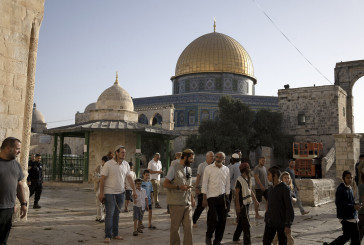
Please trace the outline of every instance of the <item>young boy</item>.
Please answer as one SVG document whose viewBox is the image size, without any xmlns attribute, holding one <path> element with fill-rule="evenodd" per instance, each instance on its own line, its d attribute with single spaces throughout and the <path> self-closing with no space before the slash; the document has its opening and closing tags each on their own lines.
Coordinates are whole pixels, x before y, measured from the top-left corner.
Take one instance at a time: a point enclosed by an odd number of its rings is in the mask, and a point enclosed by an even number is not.
<svg viewBox="0 0 364 245">
<path fill-rule="evenodd" d="M 347 170 L 345 170 L 342 175 L 343 183 L 340 184 L 337 189 L 335 198 L 335 202 L 337 209 L 337 217 L 340 221 L 342 225 L 343 234 L 337 238 L 332 242 L 330 244 L 344 244 L 348 241 L 351 240 L 350 244 L 355 245 L 360 245 L 359 235 L 358 222 L 358 218 L 357 211 L 361 209 L 361 204 L 355 204 L 354 199 L 352 188 L 351 186 L 353 179 L 351 172 Z M 324 245 L 328 244 L 330 243 L 325 242 Z"/>
<path fill-rule="evenodd" d="M 153 200 L 152 196 L 153 190 L 152 184 L 150 181 L 150 174 L 149 170 L 145 170 L 143 174 L 143 177 L 142 188 L 146 190 L 146 192 L 148 199 L 148 205 L 149 209 L 148 216 L 148 224 L 149 224 L 148 228 L 152 229 L 156 229 L 157 228 L 153 225 L 152 224 L 152 212 Z"/>
<path fill-rule="evenodd" d="M 140 228 L 142 221 L 145 208 L 149 211 L 149 208 L 147 204 L 148 200 L 145 189 L 141 188 L 142 183 L 142 179 L 137 179 L 135 180 L 136 190 L 136 196 L 137 196 L 133 203 L 133 210 L 134 226 L 134 230 L 133 235 L 138 237 L 138 233 L 143 233 L 143 230 Z"/>
<path fill-rule="evenodd" d="M 125 205 L 124 212 L 129 212 L 128 208 L 129 202 L 133 202 L 132 193 L 132 188 L 126 178 L 125 183 L 126 194 L 125 197 Z M 129 162 L 130 170 L 130 175 L 132 178 L 134 182 L 136 178 L 136 175 L 134 171 L 133 170 L 133 163 L 131 162 Z"/>
</svg>

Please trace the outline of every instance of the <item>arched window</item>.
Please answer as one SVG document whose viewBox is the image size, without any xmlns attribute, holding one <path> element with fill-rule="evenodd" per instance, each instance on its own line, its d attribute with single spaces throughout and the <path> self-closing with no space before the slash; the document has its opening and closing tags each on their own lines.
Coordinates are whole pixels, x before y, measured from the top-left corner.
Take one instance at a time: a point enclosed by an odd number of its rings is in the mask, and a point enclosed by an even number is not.
<svg viewBox="0 0 364 245">
<path fill-rule="evenodd" d="M 202 110 L 201 115 L 201 121 L 206 120 L 208 120 L 210 118 L 209 111 L 207 110 Z"/>
<path fill-rule="evenodd" d="M 219 117 L 219 113 L 217 109 L 215 112 L 214 110 L 213 118 L 216 119 Z"/>
<path fill-rule="evenodd" d="M 64 144 L 63 147 L 63 154 L 66 155 L 71 155 L 72 153 L 72 151 L 69 145 L 68 144 Z"/>
<path fill-rule="evenodd" d="M 191 126 L 195 125 L 195 112 L 194 110 L 190 110 L 188 113 L 188 125 Z"/>
<path fill-rule="evenodd" d="M 158 113 L 153 117 L 152 126 L 161 126 L 162 124 L 162 116 Z"/>
<path fill-rule="evenodd" d="M 142 115 L 139 115 L 138 122 L 139 123 L 148 125 L 148 119 L 144 114 L 140 114 Z"/>
</svg>

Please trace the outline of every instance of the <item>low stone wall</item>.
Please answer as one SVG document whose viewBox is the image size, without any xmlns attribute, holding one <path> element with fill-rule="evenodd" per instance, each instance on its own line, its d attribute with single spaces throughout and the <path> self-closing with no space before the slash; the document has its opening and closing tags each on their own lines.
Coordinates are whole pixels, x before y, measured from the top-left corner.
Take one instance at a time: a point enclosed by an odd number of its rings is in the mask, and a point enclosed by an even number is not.
<svg viewBox="0 0 364 245">
<path fill-rule="evenodd" d="M 335 193 L 336 189 L 335 182 L 333 179 L 296 179 L 296 183 L 300 190 L 300 196 L 301 200 L 304 205 L 316 206 L 330 202 L 334 201 L 335 197 Z"/>
</svg>

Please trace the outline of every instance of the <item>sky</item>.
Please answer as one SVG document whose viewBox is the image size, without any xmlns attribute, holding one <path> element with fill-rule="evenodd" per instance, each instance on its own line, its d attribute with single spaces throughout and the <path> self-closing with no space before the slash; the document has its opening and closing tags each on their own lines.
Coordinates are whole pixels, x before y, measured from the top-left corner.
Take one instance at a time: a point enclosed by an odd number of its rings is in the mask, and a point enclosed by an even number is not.
<svg viewBox="0 0 364 245">
<path fill-rule="evenodd" d="M 364 59 L 364 16 L 362 12 L 364 8 L 364 0 L 304 0 L 231 0 L 227 1 L 209 0 L 186 0 L 182 1 L 160 0 L 76 0 L 46 0 L 43 20 L 40 31 L 37 61 L 36 80 L 34 101 L 37 105 L 37 109 L 44 115 L 48 128 L 73 124 L 76 111 L 83 112 L 87 105 L 97 101 L 98 97 L 104 90 L 113 85 L 116 70 L 119 74 L 119 83 L 134 98 L 172 94 L 172 84 L 170 79 L 174 74 L 177 61 L 183 50 L 195 39 L 213 31 L 213 22 L 216 17 L 216 31 L 228 35 L 236 40 L 244 47 L 251 57 L 257 82 L 255 89 L 256 95 L 277 96 L 278 90 L 288 83 L 291 88 L 329 85 L 334 84 L 334 70 L 336 63 Z M 353 88 L 355 132 L 364 133 L 364 114 L 359 110 L 359 106 L 364 104 L 364 98 L 360 93 L 364 91 L 364 78 L 360 78 Z M 268 15 L 274 24 L 267 17 L 264 13 Z"/>
</svg>

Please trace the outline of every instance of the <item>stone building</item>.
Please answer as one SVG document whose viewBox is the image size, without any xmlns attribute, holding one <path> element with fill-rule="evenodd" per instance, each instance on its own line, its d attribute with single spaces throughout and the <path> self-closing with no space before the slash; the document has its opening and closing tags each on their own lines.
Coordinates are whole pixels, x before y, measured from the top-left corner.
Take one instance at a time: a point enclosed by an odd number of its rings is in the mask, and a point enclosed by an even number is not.
<svg viewBox="0 0 364 245">
<path fill-rule="evenodd" d="M 26 1 L 14 0 L 2 0 L 0 3 L 0 34 L 1 38 L 0 45 L 0 145 L 6 137 L 12 136 L 19 138 L 22 142 L 22 148 L 19 160 L 25 175 L 27 177 L 29 147 L 30 143 L 31 125 L 36 65 L 39 31 L 44 12 L 44 0 L 30 0 Z M 25 182 L 22 183 L 27 194 L 28 188 Z"/>
<path fill-rule="evenodd" d="M 138 123 L 138 113 L 134 111 L 134 104 L 128 92 L 121 87 L 118 81 L 118 76 L 116 76 L 116 80 L 114 84 L 101 93 L 96 102 L 91 104 L 86 107 L 84 113 L 76 113 L 76 124 L 59 127 L 46 130 L 45 133 L 54 136 L 54 145 L 63 145 L 65 137 L 77 137 L 82 139 L 84 143 L 84 170 L 86 173 L 83 177 L 84 182 L 91 178 L 94 170 L 101 160 L 102 156 L 106 155 L 109 151 L 113 151 L 116 145 L 122 145 L 126 147 L 126 160 L 136 163 L 136 173 L 139 173 L 140 160 L 141 156 L 141 145 L 142 141 L 152 137 L 155 143 L 161 141 L 162 149 L 161 155 L 164 161 L 169 163 L 170 149 L 170 140 L 175 137 L 175 133 L 172 128 L 165 129 L 161 127 L 154 126 Z M 53 165 L 53 169 L 57 169 L 56 164 L 62 162 L 63 158 L 63 147 L 54 147 L 53 152 L 54 156 L 59 155 L 58 159 L 54 158 Z M 168 114 L 163 114 L 168 122 Z M 58 139 L 62 142 L 58 144 Z M 57 179 L 54 175 L 52 179 Z M 59 149 L 57 155 L 57 148 Z"/>
<path fill-rule="evenodd" d="M 339 86 L 331 85 L 333 86 L 325 86 L 282 89 L 278 91 L 278 100 L 279 110 L 283 115 L 283 120 L 282 129 L 286 134 L 295 136 L 295 141 L 322 142 L 324 149 L 324 156 L 328 153 L 330 149 L 334 146 L 335 142 L 334 134 L 338 134 L 346 132 L 348 130 L 346 122 L 346 92 Z"/>
<path fill-rule="evenodd" d="M 174 109 L 174 128 L 182 135 L 191 133 L 191 131 L 196 131 L 202 120 L 215 118 L 218 113 L 218 103 L 220 98 L 224 95 L 231 95 L 233 98 L 238 99 L 247 104 L 254 110 L 258 110 L 263 108 L 277 111 L 278 107 L 277 97 L 263 96 L 255 96 L 255 87 L 257 80 L 254 76 L 254 70 L 252 61 L 249 55 L 242 45 L 234 39 L 224 34 L 220 33 L 214 31 L 197 38 L 188 45 L 181 54 L 176 64 L 175 74 L 171 78 L 172 84 L 172 95 L 147 97 L 143 98 L 133 98 L 134 104 L 139 116 L 139 123 L 145 123 L 155 120 L 146 114 L 148 110 L 142 109 L 153 106 L 162 108 L 166 106 L 173 105 Z M 160 117 L 156 120 L 161 120 L 163 125 L 164 117 Z M 183 143 L 175 150 L 181 150 Z M 155 118 L 155 113 L 151 116 Z"/>
<path fill-rule="evenodd" d="M 47 130 L 47 126 L 45 118 L 41 112 L 36 108 L 36 104 L 34 103 L 32 115 L 31 132 L 29 151 L 29 155 L 36 154 L 47 155 L 51 155 L 53 147 L 53 137 L 44 133 L 45 130 Z M 79 138 L 75 138 L 65 137 L 63 145 L 64 150 L 64 154 L 82 156 L 83 154 L 83 150 L 84 140 Z M 60 147 L 58 142 L 58 148 Z"/>
</svg>

